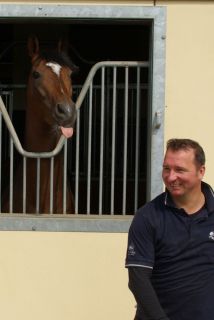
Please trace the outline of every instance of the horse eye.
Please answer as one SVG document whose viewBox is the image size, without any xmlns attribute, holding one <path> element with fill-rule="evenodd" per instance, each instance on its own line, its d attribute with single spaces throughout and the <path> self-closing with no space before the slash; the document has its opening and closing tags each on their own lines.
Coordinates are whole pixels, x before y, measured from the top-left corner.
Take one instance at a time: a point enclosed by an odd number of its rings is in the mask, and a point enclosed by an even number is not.
<svg viewBox="0 0 214 320">
<path fill-rule="evenodd" d="M 34 79 L 38 79 L 40 77 L 40 73 L 36 71 L 33 71 L 32 75 Z"/>
</svg>

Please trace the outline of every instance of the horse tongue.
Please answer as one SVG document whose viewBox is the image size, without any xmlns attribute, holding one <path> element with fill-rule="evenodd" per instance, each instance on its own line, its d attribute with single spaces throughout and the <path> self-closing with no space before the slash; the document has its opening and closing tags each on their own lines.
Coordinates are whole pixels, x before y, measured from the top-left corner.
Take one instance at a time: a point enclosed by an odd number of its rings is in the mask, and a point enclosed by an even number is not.
<svg viewBox="0 0 214 320">
<path fill-rule="evenodd" d="M 70 138 L 73 134 L 73 128 L 69 127 L 71 128 L 66 128 L 61 126 L 60 128 L 61 128 L 62 133 L 66 138 Z"/>
</svg>

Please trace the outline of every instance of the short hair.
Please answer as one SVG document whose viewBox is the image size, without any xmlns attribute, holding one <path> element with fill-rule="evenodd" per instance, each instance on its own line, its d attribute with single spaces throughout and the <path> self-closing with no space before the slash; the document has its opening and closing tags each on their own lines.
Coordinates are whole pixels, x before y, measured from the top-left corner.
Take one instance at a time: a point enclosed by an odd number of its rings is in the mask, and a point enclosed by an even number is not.
<svg viewBox="0 0 214 320">
<path fill-rule="evenodd" d="M 169 149 L 173 151 L 184 150 L 188 150 L 193 149 L 195 154 L 195 162 L 197 166 L 200 166 L 205 165 L 205 154 L 203 149 L 198 142 L 195 141 L 190 139 L 178 139 L 174 138 L 167 141 L 166 149 L 169 150 Z"/>
</svg>

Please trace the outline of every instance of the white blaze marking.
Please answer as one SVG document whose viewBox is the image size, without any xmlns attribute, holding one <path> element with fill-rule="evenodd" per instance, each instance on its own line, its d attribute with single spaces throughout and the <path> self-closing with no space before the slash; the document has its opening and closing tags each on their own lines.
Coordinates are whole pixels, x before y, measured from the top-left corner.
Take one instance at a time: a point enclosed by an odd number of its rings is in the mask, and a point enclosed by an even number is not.
<svg viewBox="0 0 214 320">
<path fill-rule="evenodd" d="M 60 65 L 56 63 L 49 62 L 45 64 L 47 65 L 47 66 L 51 68 L 54 73 L 59 77 L 60 73 L 61 67 Z"/>
</svg>

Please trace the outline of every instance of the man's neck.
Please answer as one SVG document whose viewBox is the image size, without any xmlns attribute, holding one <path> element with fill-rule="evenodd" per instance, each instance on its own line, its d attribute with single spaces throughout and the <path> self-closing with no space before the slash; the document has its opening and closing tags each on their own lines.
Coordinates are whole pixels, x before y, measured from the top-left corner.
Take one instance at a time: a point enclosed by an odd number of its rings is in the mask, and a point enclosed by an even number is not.
<svg viewBox="0 0 214 320">
<path fill-rule="evenodd" d="M 178 208 L 183 208 L 186 212 L 186 213 L 190 215 L 193 214 L 201 209 L 205 203 L 205 199 L 204 195 L 201 190 L 200 191 L 191 195 L 184 197 L 173 198 L 173 200 Z"/>
</svg>

